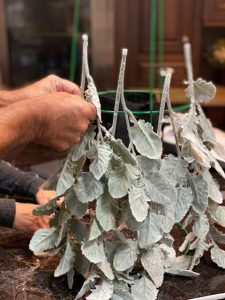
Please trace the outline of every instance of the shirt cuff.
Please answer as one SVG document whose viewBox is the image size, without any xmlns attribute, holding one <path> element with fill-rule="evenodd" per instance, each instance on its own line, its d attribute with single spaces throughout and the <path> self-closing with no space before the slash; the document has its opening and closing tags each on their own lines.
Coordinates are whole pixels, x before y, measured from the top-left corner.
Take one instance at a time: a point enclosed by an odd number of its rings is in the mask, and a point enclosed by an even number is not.
<svg viewBox="0 0 225 300">
<path fill-rule="evenodd" d="M 16 210 L 15 201 L 14 199 L 1 199 L 0 197 L 0 226 L 11 227 L 12 227 L 14 222 Z"/>
</svg>

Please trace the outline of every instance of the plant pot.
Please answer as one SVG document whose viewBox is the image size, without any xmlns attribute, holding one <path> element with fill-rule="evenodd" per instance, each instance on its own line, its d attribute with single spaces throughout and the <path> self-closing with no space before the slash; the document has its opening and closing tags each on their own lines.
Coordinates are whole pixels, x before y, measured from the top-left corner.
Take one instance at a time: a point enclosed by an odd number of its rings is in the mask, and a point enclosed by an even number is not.
<svg viewBox="0 0 225 300">
<path fill-rule="evenodd" d="M 150 94 L 147 90 L 146 92 L 142 91 L 125 91 L 124 95 L 127 107 L 134 113 L 137 119 L 143 119 L 149 122 L 150 118 L 149 107 L 150 109 Z M 100 93 L 100 100 L 102 107 L 103 112 L 102 117 L 103 123 L 107 129 L 111 128 L 113 117 L 114 106 L 116 94 L 115 92 Z M 129 139 L 127 131 L 125 118 L 123 113 L 121 112 L 118 116 L 117 128 L 116 129 L 115 137 L 122 140 L 127 147 L 129 143 Z M 154 129 L 156 127 L 158 117 L 158 114 L 154 114 L 152 124 Z M 157 108 L 155 107 L 156 99 L 154 94 L 153 97 L 154 109 L 158 109 L 158 103 Z M 120 103 L 119 111 L 122 111 L 122 106 Z"/>
</svg>

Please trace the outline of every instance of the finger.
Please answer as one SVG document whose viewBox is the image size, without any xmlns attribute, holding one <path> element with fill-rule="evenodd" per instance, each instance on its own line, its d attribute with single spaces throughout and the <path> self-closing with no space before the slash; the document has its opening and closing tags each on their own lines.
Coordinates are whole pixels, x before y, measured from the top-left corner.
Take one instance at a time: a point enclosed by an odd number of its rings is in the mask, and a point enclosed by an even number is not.
<svg viewBox="0 0 225 300">
<path fill-rule="evenodd" d="M 96 118 L 96 112 L 97 114 L 96 108 L 93 104 L 89 103 L 87 103 L 87 113 L 86 115 L 90 121 L 94 121 Z"/>
<path fill-rule="evenodd" d="M 78 86 L 74 83 L 68 80 L 59 78 L 54 82 L 55 87 L 57 92 L 65 92 L 76 95 L 80 95 L 80 90 Z"/>
</svg>

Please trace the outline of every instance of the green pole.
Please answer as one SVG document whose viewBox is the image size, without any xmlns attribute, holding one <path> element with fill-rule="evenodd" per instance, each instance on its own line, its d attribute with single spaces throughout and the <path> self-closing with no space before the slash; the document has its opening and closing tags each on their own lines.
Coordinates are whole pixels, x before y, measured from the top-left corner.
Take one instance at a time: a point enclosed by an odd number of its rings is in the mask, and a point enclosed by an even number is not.
<svg viewBox="0 0 225 300">
<path fill-rule="evenodd" d="M 77 60 L 77 39 L 78 35 L 79 17 L 79 0 L 74 0 L 74 7 L 73 22 L 73 26 L 71 43 L 71 47 L 70 66 L 70 72 L 69 77 L 71 81 L 73 81 L 75 80 L 76 58 Z"/>
<path fill-rule="evenodd" d="M 154 98 L 153 91 L 155 83 L 154 65 L 155 59 L 155 51 L 156 27 L 156 0 L 151 0 L 151 10 L 150 17 L 151 15 L 150 26 L 150 39 L 149 58 L 149 81 L 150 99 L 149 103 L 150 117 L 150 123 L 152 123 L 153 116 L 152 112 L 154 107 Z"/>
<path fill-rule="evenodd" d="M 164 58 L 164 0 L 158 0 L 158 44 L 159 62 L 159 68 L 161 69 L 163 68 Z M 163 81 L 164 81 L 163 77 L 159 74 L 159 86 L 161 90 L 163 86 Z"/>
</svg>

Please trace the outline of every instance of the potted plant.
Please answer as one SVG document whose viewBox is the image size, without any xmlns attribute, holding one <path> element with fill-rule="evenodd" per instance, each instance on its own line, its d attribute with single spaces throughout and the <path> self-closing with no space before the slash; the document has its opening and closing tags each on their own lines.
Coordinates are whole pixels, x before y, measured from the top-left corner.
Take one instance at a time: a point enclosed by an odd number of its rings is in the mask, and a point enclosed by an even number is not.
<svg viewBox="0 0 225 300">
<path fill-rule="evenodd" d="M 49 182 L 46 188 L 56 188 L 57 197 L 34 211 L 36 215 L 52 215 L 49 229 L 40 229 L 34 235 L 30 243 L 30 249 L 38 254 L 60 255 L 61 259 L 55 271 L 55 276 L 67 274 L 69 287 L 72 287 L 75 271 L 85 276 L 84 284 L 75 299 L 101 300 L 142 299 L 157 299 L 158 289 L 162 284 L 165 273 L 186 276 L 199 276 L 193 270 L 205 251 L 210 251 L 212 260 L 220 267 L 225 268 L 225 252 L 218 246 L 225 243 L 225 236 L 216 228 L 215 223 L 225 227 L 225 209 L 221 204 L 223 199 L 218 186 L 211 174 L 212 167 L 225 179 L 225 174 L 210 150 L 218 152 L 222 149 L 215 140 L 211 125 L 201 109 L 200 102 L 209 100 L 216 94 L 214 85 L 201 79 L 194 81 L 190 59 L 190 45 L 186 43 L 185 48 L 189 82 L 186 95 L 190 98 L 190 110 L 182 115 L 174 113 L 171 107 L 169 93 L 172 69 L 166 71 L 164 87 L 160 107 L 159 122 L 155 133 L 151 124 L 143 120 L 137 120 L 131 111 L 127 108 L 124 97 L 124 79 L 127 50 L 123 51 L 113 117 L 112 127 L 108 130 L 101 124 L 101 109 L 97 91 L 92 78 L 89 73 L 87 58 L 87 38 L 85 35 L 83 53 L 83 70 L 81 90 L 86 99 L 96 106 L 98 118 L 96 126 L 92 125 L 79 145 L 75 145 L 68 155 L 61 169 Z M 174 130 L 178 156 L 169 155 L 162 158 L 162 145 L 160 133 L 166 103 Z M 189 255 L 177 255 L 173 245 L 174 239 L 170 232 L 177 222 L 182 222 L 185 228 L 189 224 L 190 232 L 185 238 L 179 250 L 184 253 L 188 246 L 193 252 Z M 123 109 L 130 143 L 126 147 L 121 140 L 115 138 L 120 102 Z M 63 196 L 65 201 L 57 208 L 57 201 Z M 85 83 L 85 77 L 87 81 L 87 89 Z"/>
</svg>

